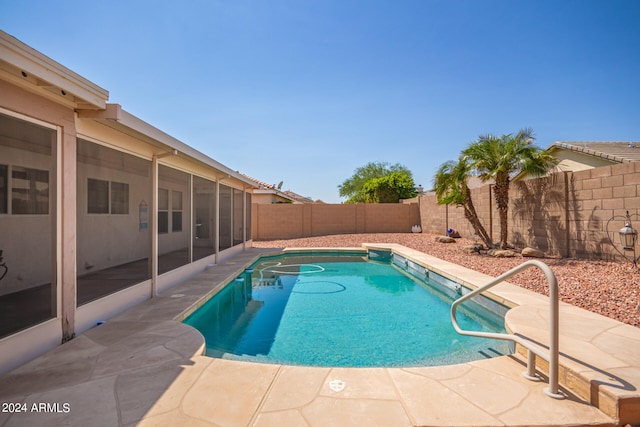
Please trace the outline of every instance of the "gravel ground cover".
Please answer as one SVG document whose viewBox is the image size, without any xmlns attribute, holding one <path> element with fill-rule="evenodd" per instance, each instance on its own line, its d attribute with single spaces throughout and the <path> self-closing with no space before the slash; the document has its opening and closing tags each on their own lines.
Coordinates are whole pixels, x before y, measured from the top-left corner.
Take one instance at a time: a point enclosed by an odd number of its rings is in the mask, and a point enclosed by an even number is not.
<svg viewBox="0 0 640 427">
<path fill-rule="evenodd" d="M 545 258 L 542 260 L 551 267 L 557 278 L 562 301 L 640 328 L 640 269 L 633 268 L 632 263 L 572 259 L 566 258 Z M 467 253 L 463 248 L 475 242 L 463 238 L 456 239 L 455 243 L 440 243 L 435 241 L 435 236 L 430 234 L 392 233 L 379 233 L 375 234 L 358 234 L 336 235 L 284 240 L 262 241 L 254 241 L 252 246 L 264 248 L 309 247 L 360 247 L 362 243 L 396 243 L 495 277 L 527 260 L 519 255 L 513 258 L 495 258 L 485 254 Z M 543 275 L 538 269 L 529 269 L 509 279 L 511 283 L 548 296 L 548 287 Z"/>
</svg>

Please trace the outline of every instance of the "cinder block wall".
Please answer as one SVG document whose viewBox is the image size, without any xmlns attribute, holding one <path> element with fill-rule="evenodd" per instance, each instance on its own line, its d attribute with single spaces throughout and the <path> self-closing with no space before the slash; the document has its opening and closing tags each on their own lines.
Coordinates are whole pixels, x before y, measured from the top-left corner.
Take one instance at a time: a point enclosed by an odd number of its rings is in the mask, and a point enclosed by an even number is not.
<svg viewBox="0 0 640 427">
<path fill-rule="evenodd" d="M 605 166 L 577 172 L 563 172 L 547 177 L 516 182 L 512 183 L 510 190 L 509 223 L 509 241 L 517 247 L 531 246 L 542 250 L 549 254 L 570 257 L 600 259 L 621 258 L 611 245 L 609 238 L 617 245 L 618 231 L 624 224 L 625 212 L 629 211 L 635 229 L 640 228 L 640 162 Z M 473 238 L 474 232 L 464 215 L 462 207 L 450 206 L 446 208 L 437 204 L 436 196 L 431 195 L 419 197 L 421 223 L 423 231 L 444 234 L 447 226 L 458 230 L 463 237 Z M 494 240 L 499 241 L 499 216 L 495 204 L 492 185 L 488 184 L 471 191 L 474 204 L 481 221 Z"/>
<path fill-rule="evenodd" d="M 577 172 L 561 172 L 548 177 L 515 182 L 511 184 L 509 214 L 509 242 L 519 248 L 529 246 L 537 248 L 551 255 L 592 259 L 621 259 L 617 251 L 611 246 L 610 237 L 621 251 L 618 241 L 618 231 L 624 224 L 625 212 L 629 211 L 634 227 L 640 230 L 640 162 L 605 166 Z M 368 204 L 346 205 L 309 204 L 301 205 L 253 205 L 253 239 L 258 240 L 284 239 L 338 234 L 392 232 L 409 232 L 413 224 L 421 224 L 424 233 L 445 235 L 447 228 L 455 228 L 463 237 L 474 238 L 475 233 L 467 220 L 461 207 L 437 205 L 436 195 L 425 195 L 402 204 Z M 488 184 L 471 190 L 474 204 L 480 220 L 495 242 L 499 241 L 499 215 L 495 204 L 492 185 Z"/>
<path fill-rule="evenodd" d="M 510 194 L 509 219 L 509 241 L 518 247 L 531 246 L 552 254 L 567 256 L 568 252 L 567 227 L 568 214 L 567 205 L 568 196 L 567 187 L 570 173 L 560 173 L 548 177 L 523 181 L 512 183 Z M 499 224 L 498 214 L 496 211 L 495 222 Z M 500 238 L 498 233 L 496 239 Z"/>
<path fill-rule="evenodd" d="M 285 239 L 340 234 L 411 232 L 412 225 L 421 224 L 419 205 L 415 202 L 406 204 L 252 204 L 252 236 L 254 240 L 264 240 Z"/>
<path fill-rule="evenodd" d="M 448 228 L 456 229 L 463 236 L 469 238 L 473 238 L 475 232 L 469 221 L 465 217 L 463 208 L 454 205 L 446 206 L 437 204 L 437 199 L 435 195 L 426 195 L 419 198 L 420 212 L 423 232 L 440 235 L 445 235 Z M 472 190 L 472 200 L 476 211 L 482 224 L 490 235 L 494 229 L 494 239 L 499 238 L 499 228 L 497 223 L 492 228 L 492 219 L 497 217 L 497 210 L 494 209 L 494 215 L 491 214 L 493 204 L 491 197 L 491 187 L 487 185 Z"/>
<path fill-rule="evenodd" d="M 443 235 L 446 233 L 447 225 L 448 211 L 454 212 L 455 208 L 437 204 L 437 200 L 435 195 L 425 195 L 418 198 L 419 202 L 421 224 L 423 233 L 427 233 Z M 468 231 L 466 229 L 464 233 L 468 235 Z"/>
</svg>

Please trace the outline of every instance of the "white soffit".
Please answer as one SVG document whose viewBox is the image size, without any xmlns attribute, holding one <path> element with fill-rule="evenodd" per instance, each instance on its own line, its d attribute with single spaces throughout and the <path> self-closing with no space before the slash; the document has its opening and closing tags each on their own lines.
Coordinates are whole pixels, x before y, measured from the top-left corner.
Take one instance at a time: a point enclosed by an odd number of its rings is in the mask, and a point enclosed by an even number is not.
<svg viewBox="0 0 640 427">
<path fill-rule="evenodd" d="M 28 90 L 48 97 L 54 100 L 78 109 L 104 109 L 109 95 L 107 91 L 18 40 L 14 37 L 0 30 L 0 77 Z"/>
<path fill-rule="evenodd" d="M 248 185 L 246 187 L 256 188 L 259 186 L 248 178 L 211 158 L 173 137 L 155 127 L 122 109 L 119 104 L 107 104 L 104 110 L 80 110 L 78 113 L 78 119 L 91 119 L 103 124 L 158 148 L 159 150 L 158 154 L 169 152 L 175 149 L 179 153 L 208 166 L 227 176 Z"/>
</svg>

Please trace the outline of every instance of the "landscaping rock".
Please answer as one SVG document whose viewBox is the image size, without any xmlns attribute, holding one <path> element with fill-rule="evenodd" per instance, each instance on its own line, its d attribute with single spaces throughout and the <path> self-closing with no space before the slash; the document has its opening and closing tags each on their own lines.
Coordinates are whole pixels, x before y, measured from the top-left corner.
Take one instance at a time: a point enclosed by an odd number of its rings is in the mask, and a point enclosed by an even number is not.
<svg viewBox="0 0 640 427">
<path fill-rule="evenodd" d="M 490 255 L 497 258 L 507 258 L 514 257 L 518 254 L 517 253 L 511 250 L 503 250 L 498 249 L 494 250 L 491 250 L 487 253 Z"/>
<path fill-rule="evenodd" d="M 454 243 L 455 241 L 455 239 L 451 237 L 445 236 L 436 236 L 435 239 L 436 242 L 443 243 Z"/>
<path fill-rule="evenodd" d="M 522 250 L 521 254 L 523 257 L 527 257 L 544 258 L 545 254 L 541 251 L 537 249 L 529 247 L 527 247 Z"/>
<path fill-rule="evenodd" d="M 475 253 L 480 254 L 483 249 L 484 249 L 483 245 L 477 244 L 473 244 L 475 245 L 468 245 L 463 247 L 464 251 L 471 254 Z"/>
</svg>

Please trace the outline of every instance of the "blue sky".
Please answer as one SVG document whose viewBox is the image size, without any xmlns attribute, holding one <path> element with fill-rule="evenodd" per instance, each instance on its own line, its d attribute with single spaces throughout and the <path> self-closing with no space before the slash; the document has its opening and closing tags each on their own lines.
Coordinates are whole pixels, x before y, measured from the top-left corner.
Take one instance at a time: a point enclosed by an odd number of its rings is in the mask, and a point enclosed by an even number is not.
<svg viewBox="0 0 640 427">
<path fill-rule="evenodd" d="M 443 1 L 421 0 L 267 0 L 99 1 L 1 0 L 0 5 L 0 28 L 110 92 L 110 102 L 121 104 L 124 109 L 231 168 L 269 183 L 284 182 L 283 188 L 326 202 L 340 202 L 337 187 L 360 166 L 376 160 L 403 164 L 413 172 L 415 182 L 429 189 L 435 169 L 445 161 L 456 159 L 460 151 L 484 133 L 507 134 L 529 126 L 534 129 L 538 145 L 544 148 L 558 140 L 640 141 L 640 1 L 498 0 Z"/>
</svg>

